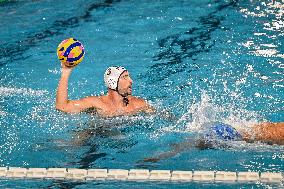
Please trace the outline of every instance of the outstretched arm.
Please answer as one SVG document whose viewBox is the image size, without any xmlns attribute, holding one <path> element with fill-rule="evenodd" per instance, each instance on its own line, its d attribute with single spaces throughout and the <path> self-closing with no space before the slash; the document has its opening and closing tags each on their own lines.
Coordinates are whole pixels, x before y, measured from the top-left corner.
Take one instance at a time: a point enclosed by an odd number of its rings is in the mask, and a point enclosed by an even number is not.
<svg viewBox="0 0 284 189">
<path fill-rule="evenodd" d="M 266 142 L 272 144 L 284 145 L 284 122 L 272 123 L 268 122 L 266 123 L 262 123 L 253 127 L 256 129 L 254 129 L 256 133 L 255 134 L 255 138 L 256 140 Z"/>
<path fill-rule="evenodd" d="M 195 141 L 195 139 L 193 139 L 187 138 L 186 140 L 180 143 L 171 144 L 171 148 L 170 151 L 164 152 L 158 155 L 153 157 L 149 157 L 145 158 L 141 161 L 138 162 L 157 162 L 161 160 L 170 158 L 176 156 L 176 155 L 188 150 L 193 149 L 191 148 L 199 147 L 198 145 L 200 141 Z"/>
<path fill-rule="evenodd" d="M 276 123 L 264 122 L 266 123 L 261 123 L 253 126 L 251 132 L 242 132 L 243 139 L 248 142 L 256 141 L 265 142 L 263 143 L 273 144 L 284 145 L 284 122 L 280 122 Z"/>
<path fill-rule="evenodd" d="M 73 68 L 69 68 L 63 65 L 62 66 L 62 73 L 61 78 L 59 82 L 56 97 L 56 109 L 68 113 L 78 113 L 88 108 L 93 107 L 96 105 L 96 101 L 100 100 L 99 99 L 99 97 L 88 97 L 78 100 L 68 100 L 68 81 Z"/>
</svg>

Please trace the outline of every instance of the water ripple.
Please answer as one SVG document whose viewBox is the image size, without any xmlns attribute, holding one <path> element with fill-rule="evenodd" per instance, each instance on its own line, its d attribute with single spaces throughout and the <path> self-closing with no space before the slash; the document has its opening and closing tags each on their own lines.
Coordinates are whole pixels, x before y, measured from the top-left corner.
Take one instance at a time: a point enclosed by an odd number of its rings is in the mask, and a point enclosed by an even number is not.
<svg viewBox="0 0 284 189">
<path fill-rule="evenodd" d="M 227 4 L 222 4 L 217 7 L 214 11 L 205 16 L 200 17 L 198 24 L 198 27 L 194 27 L 189 29 L 185 32 L 168 36 L 159 40 L 158 43 L 162 51 L 154 57 L 155 64 L 150 67 L 150 74 L 159 73 L 155 78 L 151 78 L 151 82 L 155 83 L 163 80 L 174 74 L 187 70 L 190 72 L 196 69 L 195 62 L 194 64 L 195 57 L 204 52 L 209 52 L 212 47 L 214 46 L 215 42 L 211 37 L 211 33 L 220 28 L 221 21 L 225 18 L 222 16 L 218 15 L 219 12 L 229 7 L 237 5 L 234 1 Z"/>
<path fill-rule="evenodd" d="M 24 52 L 28 50 L 30 48 L 35 46 L 40 42 L 43 40 L 50 38 L 54 36 L 63 34 L 64 30 L 66 30 L 69 28 L 79 27 L 80 22 L 85 22 L 96 21 L 92 19 L 92 17 L 91 12 L 98 9 L 103 9 L 109 7 L 111 7 L 114 3 L 121 2 L 118 0 L 106 0 L 105 2 L 101 3 L 94 3 L 88 6 L 83 15 L 71 17 L 64 20 L 57 20 L 50 26 L 44 30 L 38 33 L 32 34 L 31 34 L 24 39 L 18 41 L 13 44 L 5 43 L 0 46 L 4 47 L 0 49 L 0 57 L 10 58 L 10 62 L 11 61 L 15 60 L 24 58 Z M 0 66 L 6 65 L 8 61 L 0 61 Z"/>
</svg>

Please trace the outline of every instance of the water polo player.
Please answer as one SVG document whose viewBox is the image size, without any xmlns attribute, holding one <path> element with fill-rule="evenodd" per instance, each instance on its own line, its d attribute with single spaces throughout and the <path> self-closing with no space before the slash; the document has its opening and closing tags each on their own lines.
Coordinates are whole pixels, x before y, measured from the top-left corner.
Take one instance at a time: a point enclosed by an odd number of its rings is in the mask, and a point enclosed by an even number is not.
<svg viewBox="0 0 284 189">
<path fill-rule="evenodd" d="M 178 154 L 183 151 L 191 149 L 195 147 L 201 149 L 216 148 L 221 147 L 229 147 L 231 141 L 245 141 L 250 143 L 258 141 L 272 145 L 273 144 L 284 145 L 284 122 L 274 123 L 269 123 L 264 123 L 253 125 L 250 129 L 244 128 L 241 130 L 237 130 L 231 126 L 227 124 L 223 123 L 209 123 L 203 127 L 205 127 L 204 131 L 200 133 L 200 138 L 196 139 L 197 138 L 188 138 L 184 141 L 176 144 L 171 144 L 172 148 L 170 151 L 166 152 L 160 154 L 155 157 L 145 158 L 142 162 L 156 162 L 160 160 L 172 157 Z"/>
<path fill-rule="evenodd" d="M 68 100 L 68 80 L 73 68 L 74 67 L 68 67 L 62 64 L 62 72 L 57 91 L 56 100 L 56 109 L 68 113 L 77 113 L 91 109 L 101 116 L 108 117 L 118 116 L 125 115 L 132 115 L 141 112 L 149 113 L 154 112 L 154 108 L 149 105 L 144 99 L 132 96 L 132 80 L 128 72 L 125 68 L 121 67 L 110 67 L 105 71 L 104 78 L 105 83 L 108 89 L 108 93 L 106 95 L 98 96 L 91 96 L 77 100 Z"/>
<path fill-rule="evenodd" d="M 220 140 L 224 141 L 228 140 L 233 141 L 243 140 L 247 142 L 261 141 L 262 142 L 269 144 L 275 144 L 284 145 L 284 122 L 274 123 L 267 123 L 269 122 L 265 123 L 257 124 L 251 127 L 241 128 L 237 130 L 231 126 L 227 124 L 221 123 L 215 123 L 210 126 L 209 129 L 204 132 L 204 141 L 209 143 L 213 140 Z"/>
</svg>

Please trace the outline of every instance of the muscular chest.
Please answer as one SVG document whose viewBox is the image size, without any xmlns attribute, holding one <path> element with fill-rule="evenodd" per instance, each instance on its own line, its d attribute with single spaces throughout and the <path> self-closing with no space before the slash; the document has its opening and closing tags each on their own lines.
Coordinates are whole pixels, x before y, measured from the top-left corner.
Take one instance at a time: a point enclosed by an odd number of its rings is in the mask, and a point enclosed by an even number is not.
<svg viewBox="0 0 284 189">
<path fill-rule="evenodd" d="M 101 109 L 98 109 L 97 112 L 102 115 L 109 117 L 115 116 L 128 115 L 132 115 L 138 113 L 140 110 L 140 108 L 136 107 L 131 104 L 128 105 L 123 107 L 119 107 L 107 106 Z"/>
</svg>

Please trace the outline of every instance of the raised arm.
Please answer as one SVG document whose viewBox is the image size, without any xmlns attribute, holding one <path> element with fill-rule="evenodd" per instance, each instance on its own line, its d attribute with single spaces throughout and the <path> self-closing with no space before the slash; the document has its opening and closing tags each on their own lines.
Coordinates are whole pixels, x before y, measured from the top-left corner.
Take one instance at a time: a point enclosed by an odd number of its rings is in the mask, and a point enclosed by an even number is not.
<svg viewBox="0 0 284 189">
<path fill-rule="evenodd" d="M 61 78 L 59 82 L 57 91 L 56 96 L 56 109 L 68 113 L 78 113 L 82 111 L 91 107 L 96 107 L 99 101 L 99 97 L 89 97 L 83 98 L 79 100 L 68 100 L 68 81 L 73 68 L 69 68 L 63 65 L 62 68 L 62 73 Z"/>
</svg>

